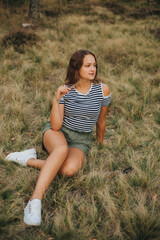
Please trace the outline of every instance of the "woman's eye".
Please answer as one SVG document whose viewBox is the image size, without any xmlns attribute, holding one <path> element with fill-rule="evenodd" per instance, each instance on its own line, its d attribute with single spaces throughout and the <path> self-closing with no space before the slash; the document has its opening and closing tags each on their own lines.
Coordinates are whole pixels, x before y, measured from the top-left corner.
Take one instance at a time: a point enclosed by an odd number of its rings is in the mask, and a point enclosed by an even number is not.
<svg viewBox="0 0 160 240">
<path fill-rule="evenodd" d="M 85 67 L 90 67 L 92 65 L 87 64 L 89 65 L 85 65 Z M 96 65 L 96 64 L 92 66 L 94 67 L 98 66 Z"/>
</svg>

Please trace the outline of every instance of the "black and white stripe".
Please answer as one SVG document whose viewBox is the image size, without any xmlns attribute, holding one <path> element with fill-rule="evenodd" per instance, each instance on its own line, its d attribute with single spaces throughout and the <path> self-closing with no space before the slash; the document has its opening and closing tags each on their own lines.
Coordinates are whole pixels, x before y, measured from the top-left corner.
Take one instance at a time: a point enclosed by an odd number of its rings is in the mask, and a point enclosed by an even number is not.
<svg viewBox="0 0 160 240">
<path fill-rule="evenodd" d="M 68 94 L 64 95 L 63 98 L 61 98 L 59 102 L 60 104 L 64 104 L 64 116 L 63 125 L 66 127 L 75 131 L 82 132 L 91 132 L 98 119 L 101 109 L 102 106 L 106 106 L 109 105 L 111 97 L 111 93 L 109 96 L 105 97 L 103 96 L 102 83 L 98 84 L 93 84 L 92 82 L 90 89 L 87 94 L 82 94 L 80 93 L 74 88 L 71 89 Z"/>
</svg>

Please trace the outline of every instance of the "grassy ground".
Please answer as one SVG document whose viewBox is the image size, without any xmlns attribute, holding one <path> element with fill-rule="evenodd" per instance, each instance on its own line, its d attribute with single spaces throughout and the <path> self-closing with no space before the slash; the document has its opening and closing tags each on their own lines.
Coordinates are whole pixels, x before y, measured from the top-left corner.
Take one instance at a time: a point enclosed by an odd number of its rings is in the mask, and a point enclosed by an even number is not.
<svg viewBox="0 0 160 240">
<path fill-rule="evenodd" d="M 27 5 L 10 10 L 9 5 L 6 9 L 1 8 L 0 20 L 1 24 L 0 29 L 1 46 L 0 51 L 0 94 L 1 98 L 0 107 L 0 186 L 0 239 L 35 240 L 33 239 L 82 240 L 145 240 L 160 239 L 160 161 L 159 157 L 160 141 L 160 90 L 159 86 L 160 78 L 160 23 L 158 14 L 160 10 L 159 6 L 155 1 L 147 5 L 146 1 L 126 2 L 120 1 L 111 4 L 110 1 L 63 1 L 61 6 L 55 1 L 45 0 L 41 6 L 41 19 L 34 29 L 29 30 L 22 30 L 21 24 L 27 21 Z M 58 85 L 63 83 L 69 58 L 77 49 L 89 49 L 96 54 L 99 65 L 99 77 L 108 84 L 112 92 L 112 102 L 106 120 L 107 126 L 104 146 L 96 145 L 94 128 L 92 139 L 92 148 L 82 170 L 72 178 L 56 177 L 43 198 L 42 225 L 39 227 L 27 227 L 23 222 L 23 209 L 33 191 L 39 171 L 35 169 L 23 167 L 5 161 L 5 156 L 10 152 L 35 147 L 40 158 L 45 159 L 47 155 L 41 148 L 42 129 L 50 114 L 52 97 Z M 27 35 L 31 34 L 35 37 L 20 45 L 24 36 L 14 42 L 12 32 L 23 31 Z M 132 167 L 132 171 L 127 174 L 123 172 L 126 167 Z M 8 43 L 8 47 L 3 43 Z"/>
</svg>

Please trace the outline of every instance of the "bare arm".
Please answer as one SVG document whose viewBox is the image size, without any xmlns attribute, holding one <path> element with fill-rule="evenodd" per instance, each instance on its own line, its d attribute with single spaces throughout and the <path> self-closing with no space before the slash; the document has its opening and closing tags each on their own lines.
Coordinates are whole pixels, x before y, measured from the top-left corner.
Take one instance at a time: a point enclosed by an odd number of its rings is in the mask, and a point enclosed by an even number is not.
<svg viewBox="0 0 160 240">
<path fill-rule="evenodd" d="M 101 110 L 101 111 L 98 119 L 96 125 L 96 136 L 97 142 L 102 143 L 103 143 L 105 133 L 106 123 L 106 116 L 108 108 L 108 106 L 104 107 L 102 105 Z M 102 86 L 103 89 L 103 93 L 105 97 L 109 96 L 110 95 L 110 91 L 108 86 L 104 84 Z"/>
<path fill-rule="evenodd" d="M 55 95 L 53 99 L 52 108 L 50 118 L 51 125 L 53 130 L 57 130 L 58 131 L 61 127 L 63 123 L 64 111 L 64 104 L 59 104 L 60 97 L 61 99 L 65 94 L 69 94 L 68 93 L 70 89 L 70 88 L 67 87 L 63 85 L 61 86 L 57 89 L 57 90 Z"/>
</svg>

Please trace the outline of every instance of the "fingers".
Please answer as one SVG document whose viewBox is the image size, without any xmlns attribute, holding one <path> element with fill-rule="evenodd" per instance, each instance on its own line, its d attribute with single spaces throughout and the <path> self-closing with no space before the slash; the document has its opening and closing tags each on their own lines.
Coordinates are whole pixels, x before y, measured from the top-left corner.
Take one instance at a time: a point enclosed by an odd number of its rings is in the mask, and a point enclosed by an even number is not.
<svg viewBox="0 0 160 240">
<path fill-rule="evenodd" d="M 72 89 L 69 88 L 64 86 L 61 91 L 61 93 L 69 94 L 68 93 L 70 92 L 68 91 Z"/>
<path fill-rule="evenodd" d="M 64 95 L 68 94 L 71 89 L 71 88 L 68 87 L 64 85 L 63 85 L 59 87 L 56 92 L 56 99 L 58 99 L 58 100 L 64 96 Z"/>
<path fill-rule="evenodd" d="M 64 95 L 69 93 L 69 89 L 70 91 L 71 89 L 63 85 L 58 88 L 59 93 Z"/>
</svg>

